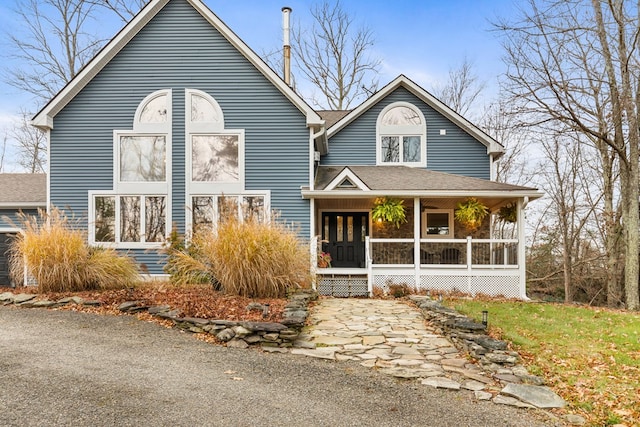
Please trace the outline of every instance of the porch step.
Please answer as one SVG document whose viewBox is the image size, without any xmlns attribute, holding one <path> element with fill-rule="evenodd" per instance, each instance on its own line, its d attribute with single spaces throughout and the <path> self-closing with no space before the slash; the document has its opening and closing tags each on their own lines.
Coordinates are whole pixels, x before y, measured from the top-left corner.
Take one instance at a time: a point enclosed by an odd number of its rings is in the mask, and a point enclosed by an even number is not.
<svg viewBox="0 0 640 427">
<path fill-rule="evenodd" d="M 339 297 L 369 297 L 367 275 L 333 274 L 327 275 L 319 275 L 317 278 L 317 290 L 320 295 Z"/>
</svg>

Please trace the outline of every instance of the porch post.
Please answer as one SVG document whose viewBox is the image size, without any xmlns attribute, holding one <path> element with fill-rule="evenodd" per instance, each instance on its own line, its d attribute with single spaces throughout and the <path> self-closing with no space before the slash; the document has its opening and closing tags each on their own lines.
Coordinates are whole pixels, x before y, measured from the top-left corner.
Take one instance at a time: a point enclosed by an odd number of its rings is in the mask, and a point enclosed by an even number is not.
<svg viewBox="0 0 640 427">
<path fill-rule="evenodd" d="M 421 232 L 420 225 L 421 220 L 420 215 L 421 215 L 420 204 L 420 198 L 416 197 L 414 200 L 414 261 L 415 283 L 415 290 L 418 291 L 420 287 L 421 282 L 420 277 L 420 268 L 421 263 L 420 254 L 420 236 Z"/>
<path fill-rule="evenodd" d="M 319 244 L 317 235 L 316 235 L 315 212 L 315 199 L 311 198 L 309 202 L 310 206 L 309 210 L 310 210 L 309 226 L 310 228 L 310 237 L 311 247 L 310 247 L 312 278 L 312 286 L 314 290 L 317 290 L 317 260 L 318 244 Z"/>
<path fill-rule="evenodd" d="M 524 299 L 528 299 L 526 293 L 526 254 L 525 235 L 524 212 L 525 201 L 523 199 L 519 199 L 517 203 L 517 215 L 518 237 L 518 256 L 519 278 L 519 289 L 520 297 Z"/>
</svg>

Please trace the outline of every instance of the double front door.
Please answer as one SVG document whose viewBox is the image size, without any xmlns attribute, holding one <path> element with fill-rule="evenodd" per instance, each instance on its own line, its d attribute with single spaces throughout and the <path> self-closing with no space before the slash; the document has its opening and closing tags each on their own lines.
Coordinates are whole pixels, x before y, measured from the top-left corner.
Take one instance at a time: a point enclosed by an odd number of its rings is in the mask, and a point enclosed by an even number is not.
<svg viewBox="0 0 640 427">
<path fill-rule="evenodd" d="M 369 223 L 368 216 L 368 212 L 324 212 L 322 215 L 322 247 L 324 252 L 328 252 L 331 256 L 331 267 L 338 268 L 365 268 L 365 238 L 368 234 Z"/>
</svg>

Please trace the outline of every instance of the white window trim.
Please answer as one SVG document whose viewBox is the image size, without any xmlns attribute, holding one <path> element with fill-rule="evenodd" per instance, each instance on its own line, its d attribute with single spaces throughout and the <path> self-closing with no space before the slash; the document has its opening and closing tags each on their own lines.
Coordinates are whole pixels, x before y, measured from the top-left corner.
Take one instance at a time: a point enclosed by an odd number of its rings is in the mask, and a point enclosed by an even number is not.
<svg viewBox="0 0 640 427">
<path fill-rule="evenodd" d="M 243 129 L 226 129 L 222 132 L 213 132 L 195 133 L 187 132 L 186 139 L 186 182 L 188 194 L 195 194 L 204 192 L 213 193 L 237 193 L 244 190 L 245 180 L 245 133 Z M 233 182 L 207 182 L 193 181 L 192 174 L 192 137 L 199 135 L 219 135 L 223 136 L 230 135 L 234 135 L 238 137 L 238 180 Z"/>
<path fill-rule="evenodd" d="M 114 188 L 119 192 L 135 194 L 140 194 L 166 192 L 168 193 L 171 180 L 171 140 L 170 133 L 157 132 L 152 134 L 131 131 L 113 130 L 114 148 L 114 162 L 113 166 L 114 176 Z M 165 136 L 165 181 L 135 182 L 121 181 L 120 176 L 120 138 L 124 136 L 137 136 L 146 137 Z"/>
<path fill-rule="evenodd" d="M 92 190 L 88 192 L 88 240 L 90 245 L 109 247 L 119 249 L 156 249 L 162 247 L 163 242 L 144 242 L 144 234 L 146 218 L 142 207 L 141 230 L 142 242 L 120 242 L 120 196 L 156 196 L 165 197 L 166 207 L 165 238 L 169 236 L 170 228 L 172 221 L 172 156 L 172 127 L 173 123 L 172 106 L 172 89 L 163 89 L 152 93 L 144 98 L 137 107 L 133 118 L 133 130 L 113 130 L 113 183 L 112 190 Z M 165 136 L 165 182 L 120 182 L 120 136 Z M 116 203 L 116 219 L 115 242 L 95 242 L 95 200 L 97 196 L 115 197 Z M 167 96 L 167 116 L 165 123 L 140 123 L 140 116 L 147 104 L 159 96 Z"/>
<path fill-rule="evenodd" d="M 215 195 L 219 194 L 238 195 L 245 193 L 245 129 L 225 129 L 224 114 L 220 106 L 214 98 L 204 91 L 186 88 L 185 93 L 185 196 L 187 202 L 187 229 L 191 230 L 191 197 L 201 195 Z M 192 139 L 193 135 L 236 135 L 238 139 L 238 181 L 232 182 L 206 182 L 192 181 Z M 209 101 L 217 111 L 220 121 L 207 123 L 192 122 L 190 112 L 192 95 L 197 95 Z M 255 195 L 261 195 L 257 191 Z"/>
<path fill-rule="evenodd" d="M 262 190 L 260 191 L 245 191 L 238 193 L 213 193 L 209 192 L 205 193 L 191 193 L 186 201 L 187 209 L 188 213 L 185 219 L 187 232 L 190 233 L 193 231 L 193 197 L 213 197 L 214 201 L 213 206 L 215 219 L 218 219 L 218 210 L 217 199 L 220 197 L 238 197 L 238 216 L 241 221 L 244 219 L 240 216 L 241 210 L 241 198 L 246 197 L 257 196 L 264 197 L 264 219 L 266 223 L 271 221 L 271 190 Z"/>
<path fill-rule="evenodd" d="M 453 238 L 455 234 L 454 227 L 454 213 L 453 209 L 426 209 L 422 211 L 421 226 L 421 230 L 422 238 L 436 238 L 448 239 Z M 427 234 L 427 213 L 447 213 L 449 216 L 449 233 L 445 235 L 437 234 Z"/>
<path fill-rule="evenodd" d="M 167 125 L 170 130 L 172 122 L 172 89 L 163 89 L 152 93 L 144 98 L 139 104 L 134 115 L 133 129 L 140 132 L 153 133 L 159 128 L 165 129 Z M 140 117 L 147 104 L 156 98 L 161 96 L 167 96 L 167 113 L 166 122 L 162 123 L 146 123 L 140 122 Z"/>
<path fill-rule="evenodd" d="M 145 204 L 141 202 L 140 234 L 141 232 L 141 242 L 120 242 L 120 223 L 121 219 L 120 206 L 120 197 L 125 197 L 129 196 L 136 197 L 165 197 L 166 203 L 165 238 L 169 235 L 172 222 L 171 217 L 171 198 L 166 194 L 148 193 L 150 194 L 134 194 L 122 193 L 114 191 L 89 191 L 88 210 L 88 239 L 90 245 L 118 249 L 159 249 L 163 247 L 164 242 L 144 242 L 146 223 L 146 216 L 144 212 Z M 95 197 L 115 197 L 115 227 L 114 232 L 115 242 L 96 242 L 95 237 Z"/>
<path fill-rule="evenodd" d="M 411 103 L 401 101 L 392 103 L 387 106 L 379 113 L 376 124 L 376 165 L 403 165 L 413 167 L 427 167 L 426 124 L 426 120 L 421 110 Z M 394 108 L 403 106 L 409 108 L 415 112 L 420 118 L 422 125 L 398 125 L 396 126 L 382 125 L 381 120 L 388 111 Z M 420 136 L 420 146 L 421 160 L 418 162 L 402 162 L 403 152 L 403 143 L 402 136 Z M 399 137 L 399 162 L 384 162 L 382 154 L 382 136 L 395 136 Z"/>
</svg>

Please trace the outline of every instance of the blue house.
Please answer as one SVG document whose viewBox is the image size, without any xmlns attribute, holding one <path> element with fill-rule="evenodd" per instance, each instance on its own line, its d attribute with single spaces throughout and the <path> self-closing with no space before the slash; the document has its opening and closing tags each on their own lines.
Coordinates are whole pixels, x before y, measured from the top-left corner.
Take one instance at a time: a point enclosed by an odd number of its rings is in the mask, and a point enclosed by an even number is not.
<svg viewBox="0 0 640 427">
<path fill-rule="evenodd" d="M 199 0 L 152 0 L 91 62 L 34 117 L 33 124 L 47 133 L 49 144 L 49 168 L 46 203 L 86 219 L 89 243 L 127 250 L 152 275 L 163 275 L 162 257 L 156 252 L 173 228 L 188 234 L 195 224 L 216 222 L 221 214 L 268 220 L 271 211 L 279 211 L 282 219 L 299 226 L 300 237 L 308 241 L 315 266 L 318 251 L 331 254 L 331 265 L 318 264 L 316 285 L 324 294 L 367 295 L 373 287 L 402 282 L 414 287 L 525 297 L 524 228 L 520 220 L 515 239 L 494 239 L 489 219 L 483 229 L 470 236 L 453 220 L 456 203 L 474 196 L 494 212 L 507 205 L 514 206 L 519 220 L 528 201 L 542 196 L 538 190 L 492 181 L 494 164 L 505 151 L 501 145 L 406 77 L 400 75 L 353 111 L 314 111 L 294 90 Z M 408 221 L 397 228 L 372 221 L 371 210 L 377 198 L 403 199 Z"/>
</svg>

